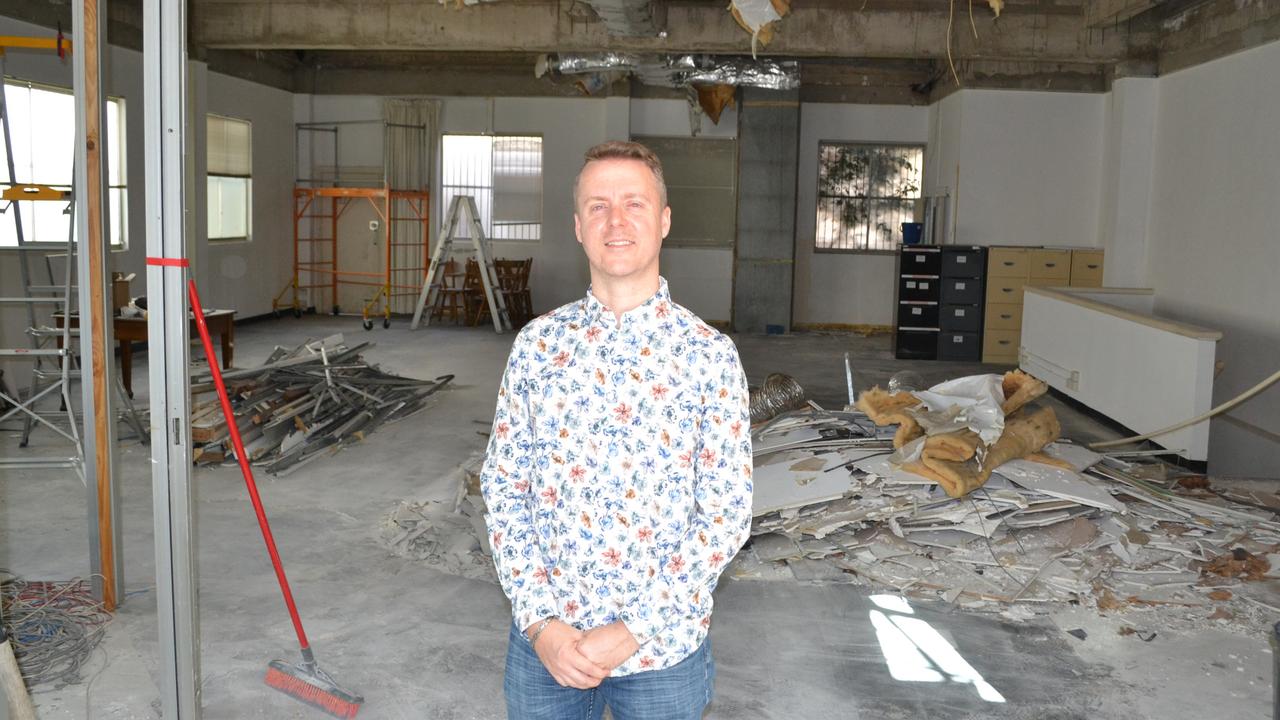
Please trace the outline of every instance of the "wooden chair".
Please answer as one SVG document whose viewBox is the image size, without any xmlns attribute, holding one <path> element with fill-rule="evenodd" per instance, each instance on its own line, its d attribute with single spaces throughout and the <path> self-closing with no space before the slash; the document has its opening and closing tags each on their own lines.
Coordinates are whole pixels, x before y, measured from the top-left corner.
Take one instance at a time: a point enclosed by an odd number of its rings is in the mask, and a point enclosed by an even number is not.
<svg viewBox="0 0 1280 720">
<path fill-rule="evenodd" d="M 479 325 L 482 320 L 490 317 L 488 305 L 480 272 L 480 264 L 473 258 L 468 258 L 462 288 L 465 312 L 465 320 L 468 325 L 475 326 Z"/>
<path fill-rule="evenodd" d="M 518 329 L 532 319 L 531 297 L 528 285 L 532 261 L 532 257 L 518 260 L 495 260 L 495 267 L 499 283 L 513 328 Z"/>
<path fill-rule="evenodd" d="M 464 274 L 458 271 L 458 261 L 451 258 L 445 262 L 443 278 L 439 287 L 435 305 L 432 317 L 443 320 L 446 316 L 456 324 L 466 318 L 465 298 L 463 289 L 460 282 Z"/>
</svg>

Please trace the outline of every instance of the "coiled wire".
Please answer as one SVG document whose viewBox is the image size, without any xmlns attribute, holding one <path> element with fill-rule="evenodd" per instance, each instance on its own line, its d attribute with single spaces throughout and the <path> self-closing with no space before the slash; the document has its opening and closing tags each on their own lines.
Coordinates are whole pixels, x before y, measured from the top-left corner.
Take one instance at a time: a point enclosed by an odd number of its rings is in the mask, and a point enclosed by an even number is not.
<svg viewBox="0 0 1280 720">
<path fill-rule="evenodd" d="M 0 569 L 0 601 L 3 605 L 2 615 L 23 677 L 31 688 L 45 683 L 74 684 L 82 680 L 80 671 L 102 639 L 112 618 L 93 597 L 89 582 L 78 578 L 67 581 L 26 581 L 4 569 Z"/>
</svg>

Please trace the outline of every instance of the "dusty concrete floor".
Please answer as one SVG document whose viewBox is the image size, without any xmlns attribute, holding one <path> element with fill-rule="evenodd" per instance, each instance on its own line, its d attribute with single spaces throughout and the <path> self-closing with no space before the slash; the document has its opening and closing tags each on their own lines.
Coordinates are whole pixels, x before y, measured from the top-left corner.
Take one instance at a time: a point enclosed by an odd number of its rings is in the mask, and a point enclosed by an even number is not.
<svg viewBox="0 0 1280 720">
<path fill-rule="evenodd" d="M 273 348 L 340 331 L 379 344 L 365 355 L 391 371 L 422 378 L 453 372 L 457 381 L 430 410 L 373 434 L 366 442 L 284 478 L 260 477 L 261 490 L 311 638 L 323 666 L 367 697 L 361 718 L 503 718 L 501 679 L 509 609 L 498 586 L 438 572 L 390 554 L 376 541 L 378 521 L 403 498 L 448 500 L 455 491 L 448 478 L 457 465 L 483 447 L 485 429 L 511 336 L 447 326 L 411 333 L 404 322 L 366 334 L 350 318 L 307 317 L 247 325 L 237 331 L 237 365 L 255 365 Z M 973 684 L 948 679 L 894 680 L 871 622 L 873 612 L 885 612 L 864 588 L 794 583 L 725 581 L 718 591 L 713 640 L 720 674 L 711 718 L 1093 718 L 1266 717 L 1270 709 L 1271 657 L 1265 640 L 1212 629 L 1161 635 L 1148 644 L 1115 633 L 1124 618 L 1101 617 L 1093 610 L 1066 608 L 1051 617 L 1017 624 L 920 604 L 909 611 L 937 631 L 1005 702 L 981 698 Z M 293 637 L 236 468 L 195 469 L 200 589 L 204 718 L 304 718 L 318 715 L 261 683 L 267 660 L 293 657 Z M 41 690 L 36 698 L 42 719 L 158 718 L 151 494 L 147 449 L 125 440 L 119 454 L 127 599 L 80 685 Z M 0 566 L 35 580 L 65 578 L 86 573 L 85 490 L 76 479 L 47 472 L 18 471 L 0 476 Z M 737 338 L 752 383 L 774 370 L 793 374 L 816 401 L 832 408 L 844 403 L 843 352 L 852 352 L 859 390 L 909 366 L 930 382 L 994 368 L 956 363 L 902 363 L 891 358 L 888 339 L 827 335 Z M 1067 433 L 1085 441 L 1111 431 L 1070 408 L 1059 407 Z M 146 358 L 134 370 L 140 400 L 145 401 Z M 52 434 L 41 433 L 31 452 L 53 452 Z M 1087 628 L 1086 642 L 1065 634 L 1070 628 Z M 5 453 L 15 451 L 13 434 L 2 432 Z"/>
</svg>

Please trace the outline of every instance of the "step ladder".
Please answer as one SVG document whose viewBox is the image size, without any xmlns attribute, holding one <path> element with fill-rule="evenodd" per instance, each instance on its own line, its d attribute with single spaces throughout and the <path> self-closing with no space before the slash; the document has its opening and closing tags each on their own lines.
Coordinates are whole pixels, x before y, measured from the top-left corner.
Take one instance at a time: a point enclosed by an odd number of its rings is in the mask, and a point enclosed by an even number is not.
<svg viewBox="0 0 1280 720">
<path fill-rule="evenodd" d="M 426 324 L 430 325 L 430 313 L 423 314 L 426 308 L 434 308 L 443 284 L 443 274 L 445 263 L 455 251 L 455 243 L 463 243 L 467 239 L 456 236 L 460 227 L 468 228 L 471 248 L 480 267 L 481 280 L 496 333 L 512 330 L 513 326 L 500 285 L 474 198 L 468 195 L 459 195 L 452 198 L 440 239 L 432 255 L 414 313 L 411 328 L 416 330 L 424 319 Z"/>
</svg>

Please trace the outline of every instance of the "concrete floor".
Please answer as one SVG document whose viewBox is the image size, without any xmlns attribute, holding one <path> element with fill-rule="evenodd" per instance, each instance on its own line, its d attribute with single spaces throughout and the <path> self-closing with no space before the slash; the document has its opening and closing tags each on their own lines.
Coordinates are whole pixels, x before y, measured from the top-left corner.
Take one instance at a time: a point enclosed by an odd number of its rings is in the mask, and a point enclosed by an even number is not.
<svg viewBox="0 0 1280 720">
<path fill-rule="evenodd" d="M 1044 619 L 1015 623 L 932 605 L 889 611 L 858 586 L 726 580 L 718 591 L 713 640 L 719 672 L 712 718 L 1079 718 L 1129 720 L 1181 717 L 1259 718 L 1270 715 L 1271 657 L 1265 640 L 1210 628 L 1160 635 L 1150 644 L 1116 634 L 1125 619 L 1069 606 Z M 426 413 L 381 429 L 363 443 L 284 478 L 260 477 L 261 489 L 310 637 L 323 667 L 368 698 L 361 718 L 503 718 L 501 679 L 510 610 L 501 590 L 492 583 L 449 575 L 392 555 L 376 540 L 379 521 L 403 499 L 452 499 L 452 470 L 482 447 L 510 337 L 479 329 L 444 327 L 410 333 L 403 321 L 367 334 L 350 318 L 306 317 L 251 324 L 237 330 L 237 365 L 260 363 L 276 344 L 290 345 L 339 331 L 378 343 L 365 357 L 394 372 L 424 378 L 453 372 L 457 380 Z M 204 718 L 305 718 L 319 715 L 261 683 L 268 659 L 294 657 L 294 640 L 236 467 L 196 468 Z M 99 651 L 86 668 L 86 682 L 59 689 L 42 688 L 36 699 L 43 719 L 158 718 L 150 474 L 146 448 L 125 440 L 119 456 L 127 598 Z M 63 579 L 87 573 L 84 489 L 77 480 L 48 472 L 20 471 L 0 476 L 0 566 L 32 579 Z M 790 372 L 824 407 L 844 404 L 843 352 L 852 352 L 859 390 L 909 366 L 930 382 L 997 367 L 892 360 L 888 337 L 817 335 L 736 338 L 753 384 L 772 371 Z M 874 614 L 908 614 L 937 631 L 1004 702 L 981 697 L 973 682 L 939 677 L 895 680 L 871 622 Z M 1072 408 L 1059 407 L 1067 434 L 1086 441 L 1112 432 Z M 146 358 L 134 369 L 139 399 L 145 402 Z M 53 452 L 54 437 L 37 434 L 32 452 Z M 16 452 L 16 441 L 8 431 L 0 433 L 5 453 Z M 1088 630 L 1085 642 L 1064 633 L 1074 627 Z"/>
</svg>

